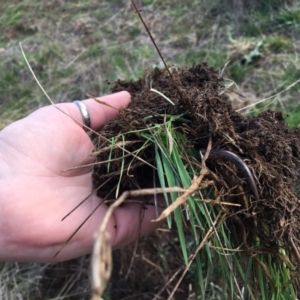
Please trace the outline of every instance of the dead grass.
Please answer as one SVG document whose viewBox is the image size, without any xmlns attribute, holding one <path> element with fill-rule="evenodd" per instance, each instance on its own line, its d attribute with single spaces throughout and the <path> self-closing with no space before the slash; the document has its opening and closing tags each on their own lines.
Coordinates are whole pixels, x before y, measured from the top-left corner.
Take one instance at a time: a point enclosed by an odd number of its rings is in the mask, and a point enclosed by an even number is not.
<svg viewBox="0 0 300 300">
<path fill-rule="evenodd" d="M 8 263 L 0 265 L 0 299 L 29 299 L 33 300 L 38 299 L 90 299 L 90 289 L 88 275 L 89 257 L 83 257 L 78 259 L 56 264 L 19 263 Z"/>
</svg>

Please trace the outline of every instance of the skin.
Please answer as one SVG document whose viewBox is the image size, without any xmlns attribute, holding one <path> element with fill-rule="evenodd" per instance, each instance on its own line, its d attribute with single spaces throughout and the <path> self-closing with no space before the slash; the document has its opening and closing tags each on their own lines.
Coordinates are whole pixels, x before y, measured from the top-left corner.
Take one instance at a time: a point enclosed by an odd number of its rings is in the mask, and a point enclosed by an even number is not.
<svg viewBox="0 0 300 300">
<path fill-rule="evenodd" d="M 34 112 L 27 117 L 8 126 L 0 132 L 0 261 L 19 261 L 50 262 L 68 260 L 91 252 L 95 234 L 107 210 L 107 206 L 103 204 L 77 233 L 56 258 L 52 258 L 74 231 L 98 204 L 102 200 L 94 194 L 81 206 L 62 222 L 61 219 L 88 195 L 92 192 L 91 168 L 85 168 L 74 171 L 62 172 L 63 170 L 93 161 L 87 158 L 93 149 L 92 143 L 81 125 L 52 106 L 47 106 Z M 159 224 L 150 221 L 155 218 L 155 207 L 148 207 L 144 212 L 141 221 L 141 204 L 127 204 L 117 209 L 111 219 L 107 230 L 114 248 L 121 247 L 132 242 L 155 229 Z M 130 96 L 126 91 L 98 98 L 108 103 L 116 109 L 100 104 L 91 99 L 84 100 L 90 114 L 92 129 L 99 130 L 111 119 L 116 117 L 119 113 L 118 109 L 126 108 L 130 102 Z M 82 117 L 77 106 L 72 103 L 64 103 L 56 105 L 77 120 L 82 122 Z"/>
</svg>

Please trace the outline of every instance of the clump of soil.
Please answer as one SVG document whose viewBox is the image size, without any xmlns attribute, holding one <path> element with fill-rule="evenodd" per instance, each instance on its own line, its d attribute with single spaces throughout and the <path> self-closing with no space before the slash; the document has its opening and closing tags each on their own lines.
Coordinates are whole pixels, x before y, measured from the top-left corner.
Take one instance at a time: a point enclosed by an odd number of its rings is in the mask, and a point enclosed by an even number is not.
<svg viewBox="0 0 300 300">
<path fill-rule="evenodd" d="M 172 76 L 165 70 L 156 69 L 136 81 L 128 81 L 118 80 L 112 88 L 112 92 L 127 90 L 132 96 L 132 102 L 128 109 L 123 110 L 119 118 L 110 122 L 95 142 L 97 146 L 97 161 L 105 161 L 109 155 L 111 160 L 109 164 L 102 164 L 95 166 L 93 177 L 95 188 L 101 186 L 100 196 L 112 197 L 119 181 L 120 170 L 123 170 L 121 190 L 136 189 L 151 183 L 153 176 L 151 167 L 139 160 L 132 161 L 132 156 L 126 157 L 123 163 L 119 158 L 126 155 L 121 148 L 116 147 L 111 152 L 107 139 L 126 133 L 126 149 L 131 152 L 141 148 L 144 142 L 138 131 L 154 124 L 163 124 L 165 115 L 181 115 L 190 122 L 178 123 L 177 127 L 186 138 L 186 148 L 206 149 L 209 139 L 212 140 L 212 149 L 221 149 L 230 151 L 242 158 L 252 172 L 260 197 L 254 197 L 247 182 L 235 165 L 227 161 L 221 160 L 207 161 L 207 165 L 211 171 L 209 177 L 217 182 L 221 196 L 228 202 L 241 203 L 242 209 L 238 211 L 229 211 L 228 215 L 234 213 L 233 223 L 242 228 L 242 241 L 251 254 L 251 237 L 255 234 L 262 240 L 265 247 L 272 253 L 280 247 L 285 248 L 292 263 L 300 268 L 300 257 L 298 247 L 300 243 L 300 226 L 299 193 L 300 131 L 296 129 L 288 129 L 280 112 L 266 111 L 255 117 L 242 115 L 234 110 L 223 93 L 223 80 L 219 73 L 203 63 L 191 67 L 177 68 L 169 68 Z M 148 147 L 139 152 L 137 156 L 154 165 L 154 148 Z M 157 93 L 150 91 L 152 87 L 174 102 L 174 106 Z M 120 137 L 115 143 L 123 143 Z"/>
</svg>

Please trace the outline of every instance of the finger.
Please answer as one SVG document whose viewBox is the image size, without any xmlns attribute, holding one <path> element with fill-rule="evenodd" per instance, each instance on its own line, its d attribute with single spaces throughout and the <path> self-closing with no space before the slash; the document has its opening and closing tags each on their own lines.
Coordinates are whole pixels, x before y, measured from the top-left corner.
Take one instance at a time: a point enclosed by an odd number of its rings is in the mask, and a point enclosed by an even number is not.
<svg viewBox="0 0 300 300">
<path fill-rule="evenodd" d="M 109 235 L 113 248 L 119 248 L 133 242 L 143 236 L 151 232 L 160 226 L 162 222 L 152 222 L 152 220 L 157 218 L 155 206 L 146 206 L 139 204 L 127 204 L 122 207 L 118 207 L 108 223 L 106 229 Z M 107 212 L 107 207 L 104 205 L 98 208 L 71 240 L 54 260 L 57 261 L 61 261 L 73 258 L 90 253 L 92 250 L 94 242 L 94 233 L 98 232 L 99 227 Z M 78 224 L 78 220 L 82 220 L 86 218 L 91 211 L 91 207 L 89 203 L 84 203 L 81 208 L 82 210 L 74 211 L 65 221 L 64 227 L 66 231 L 65 236 L 69 237 L 73 233 L 75 224 Z M 162 195 L 158 195 L 158 202 L 164 204 L 164 199 Z M 93 201 L 97 208 L 99 202 L 98 197 L 95 197 Z M 158 215 L 162 212 L 164 208 L 158 208 Z M 60 244 L 56 249 L 53 253 L 57 252 L 61 248 Z"/>
<path fill-rule="evenodd" d="M 114 240 L 112 237 L 113 247 L 115 248 L 119 248 L 133 242 L 141 237 L 150 233 L 160 226 L 162 222 L 153 222 L 151 221 L 157 218 L 155 206 L 147 206 L 136 204 L 127 204 L 123 207 L 119 207 L 114 214 L 115 218 L 115 232 Z M 163 209 L 158 209 L 159 215 Z"/>
<path fill-rule="evenodd" d="M 109 120 L 114 118 L 118 116 L 121 110 L 126 108 L 129 104 L 131 100 L 131 97 L 129 93 L 125 91 L 117 93 L 97 98 L 101 101 L 99 103 L 94 99 L 89 99 L 81 101 L 86 105 L 88 112 L 90 116 L 91 128 L 94 130 L 100 130 Z M 70 107 L 69 112 L 73 118 L 83 123 L 83 119 L 80 111 L 75 104 Z M 108 105 L 103 104 L 107 103 Z"/>
</svg>

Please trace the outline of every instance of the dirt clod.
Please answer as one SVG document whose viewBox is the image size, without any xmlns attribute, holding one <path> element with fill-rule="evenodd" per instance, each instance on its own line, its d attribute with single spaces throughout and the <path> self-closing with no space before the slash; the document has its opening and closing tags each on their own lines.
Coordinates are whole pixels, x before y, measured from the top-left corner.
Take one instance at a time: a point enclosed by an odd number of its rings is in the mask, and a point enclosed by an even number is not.
<svg viewBox="0 0 300 300">
<path fill-rule="evenodd" d="M 280 112 L 266 111 L 257 116 L 245 116 L 235 111 L 227 100 L 224 91 L 223 80 L 219 73 L 203 63 L 189 67 L 171 67 L 172 80 L 166 70 L 155 69 L 137 81 L 128 81 L 118 80 L 112 88 L 112 92 L 127 90 L 132 96 L 132 102 L 128 109 L 123 110 L 119 118 L 110 122 L 96 141 L 99 161 L 107 160 L 108 154 L 112 160 L 127 155 L 118 147 L 109 152 L 100 150 L 109 146 L 107 140 L 125 133 L 132 132 L 126 135 L 126 149 L 131 152 L 141 148 L 144 142 L 139 131 L 157 123 L 163 124 L 165 115 L 180 115 L 189 121 L 178 125 L 186 141 L 186 147 L 201 149 L 206 148 L 210 137 L 212 141 L 212 149 L 223 149 L 234 153 L 243 159 L 252 173 L 259 192 L 259 199 L 253 197 L 247 182 L 235 165 L 227 161 L 221 160 L 207 161 L 207 165 L 211 171 L 209 176 L 217 183 L 222 197 L 228 202 L 242 203 L 242 209 L 228 211 L 228 215 L 233 215 L 232 220 L 234 224 L 242 227 L 244 245 L 248 250 L 250 255 L 254 255 L 256 250 L 250 250 L 252 239 L 256 234 L 263 242 L 265 250 L 274 253 L 279 247 L 283 247 L 294 265 L 300 267 L 299 247 L 295 246 L 300 244 L 299 176 L 300 150 L 300 131 L 296 129 L 288 129 Z M 94 171 L 94 184 L 96 188 L 102 186 L 99 195 L 112 197 L 119 179 L 120 170 L 124 170 L 120 190 L 136 189 L 151 183 L 153 169 L 139 159 L 132 164 L 132 156 L 128 156 L 124 161 L 114 160 L 108 164 L 96 165 Z M 147 147 L 139 152 L 138 157 L 154 165 L 154 150 Z M 174 105 L 153 90 L 151 88 L 156 90 L 172 101 Z"/>
</svg>

